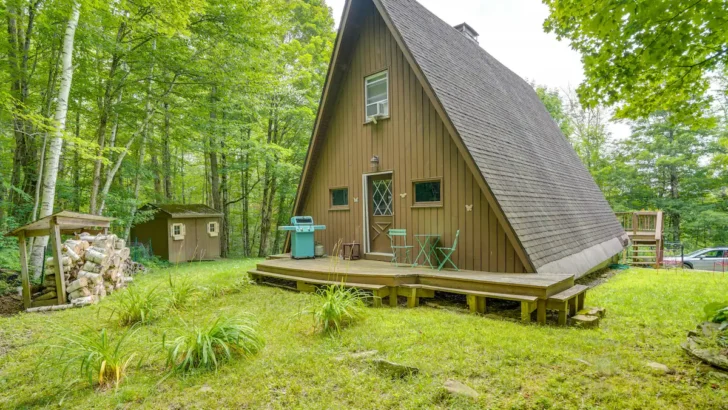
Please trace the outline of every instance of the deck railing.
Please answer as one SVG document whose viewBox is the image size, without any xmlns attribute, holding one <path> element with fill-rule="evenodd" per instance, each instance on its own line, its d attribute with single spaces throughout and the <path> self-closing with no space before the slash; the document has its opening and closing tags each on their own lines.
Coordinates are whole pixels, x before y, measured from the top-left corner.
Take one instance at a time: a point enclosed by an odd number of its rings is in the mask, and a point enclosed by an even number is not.
<svg viewBox="0 0 728 410">
<path fill-rule="evenodd" d="M 618 219 L 627 233 L 632 238 L 639 236 L 643 242 L 646 237 L 654 238 L 655 246 L 654 251 L 655 259 L 658 264 L 662 262 L 663 254 L 662 250 L 663 244 L 663 215 L 662 211 L 636 211 L 632 212 L 617 212 L 616 215 Z"/>
</svg>

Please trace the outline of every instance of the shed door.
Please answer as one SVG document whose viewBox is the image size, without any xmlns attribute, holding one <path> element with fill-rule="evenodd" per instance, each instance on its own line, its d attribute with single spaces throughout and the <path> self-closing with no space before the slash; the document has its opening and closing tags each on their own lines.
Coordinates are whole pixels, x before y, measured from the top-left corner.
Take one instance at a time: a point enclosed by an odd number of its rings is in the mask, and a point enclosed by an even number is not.
<svg viewBox="0 0 728 410">
<path fill-rule="evenodd" d="M 370 252 L 379 253 L 391 253 L 391 244 L 387 234 L 389 229 L 393 228 L 393 183 L 391 174 L 386 174 L 368 177 L 368 220 Z"/>
<path fill-rule="evenodd" d="M 220 232 L 217 232 L 216 236 L 210 236 L 208 224 L 215 222 L 218 222 L 214 229 L 220 230 L 221 228 L 220 224 L 217 219 L 210 219 L 202 218 L 196 220 L 197 241 L 198 249 L 196 259 L 212 259 L 220 257 Z"/>
</svg>

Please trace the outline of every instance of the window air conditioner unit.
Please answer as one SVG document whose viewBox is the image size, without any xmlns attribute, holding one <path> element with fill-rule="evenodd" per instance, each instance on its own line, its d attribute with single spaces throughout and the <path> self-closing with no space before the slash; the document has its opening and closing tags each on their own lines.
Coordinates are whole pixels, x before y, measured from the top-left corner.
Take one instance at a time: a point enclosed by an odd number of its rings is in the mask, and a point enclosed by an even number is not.
<svg viewBox="0 0 728 410">
<path fill-rule="evenodd" d="M 377 124 L 377 121 L 386 117 L 387 116 L 386 109 L 386 103 L 384 102 L 380 102 L 375 105 L 376 109 L 375 113 L 371 117 L 371 121 L 375 124 Z"/>
</svg>

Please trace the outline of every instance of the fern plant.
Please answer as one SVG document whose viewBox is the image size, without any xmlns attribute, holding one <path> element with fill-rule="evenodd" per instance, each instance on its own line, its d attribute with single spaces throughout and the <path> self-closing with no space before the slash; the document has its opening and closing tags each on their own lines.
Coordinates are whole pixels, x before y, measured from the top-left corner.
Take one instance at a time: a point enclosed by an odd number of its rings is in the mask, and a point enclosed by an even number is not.
<svg viewBox="0 0 728 410">
<path fill-rule="evenodd" d="M 125 326 L 137 324 L 147 324 L 153 319 L 160 304 L 160 298 L 156 287 L 152 288 L 145 292 L 137 289 L 136 287 L 130 287 L 121 293 L 114 311 L 120 324 Z"/>
<path fill-rule="evenodd" d="M 721 324 L 720 329 L 724 330 L 728 328 L 728 302 L 717 302 L 708 304 L 704 307 L 704 311 L 708 320 L 712 322 Z"/>
<path fill-rule="evenodd" d="M 162 344 L 167 356 L 166 364 L 169 369 L 178 373 L 186 373 L 196 369 L 217 369 L 221 364 L 238 356 L 247 357 L 255 354 L 264 347 L 264 341 L 257 330 L 254 322 L 247 316 L 233 319 L 227 318 L 218 318 L 205 326 L 187 327 L 184 333 L 170 342 L 166 342 L 166 334 L 163 339 Z"/>
<path fill-rule="evenodd" d="M 196 288 L 192 281 L 188 278 L 179 278 L 175 280 L 170 272 L 168 277 L 169 291 L 169 298 L 168 296 L 169 303 L 172 308 L 179 309 L 185 306 L 191 297 L 196 292 Z"/>
<path fill-rule="evenodd" d="M 309 306 L 304 309 L 303 313 L 312 315 L 315 327 L 318 331 L 326 333 L 338 333 L 343 328 L 363 318 L 366 306 L 365 301 L 366 295 L 360 291 L 353 288 L 347 288 L 342 285 L 337 284 L 323 287 L 316 292 Z"/>
<path fill-rule="evenodd" d="M 78 333 L 69 333 L 60 338 L 66 343 L 62 346 L 51 346 L 61 350 L 59 361 L 65 362 L 63 374 L 64 379 L 69 370 L 76 366 L 81 376 L 87 379 L 89 384 L 104 387 L 113 385 L 117 388 L 126 375 L 130 362 L 139 355 L 133 350 L 128 342 L 129 337 L 137 331 L 133 329 L 127 329 L 115 343 L 110 337 L 105 328 L 98 332 L 94 332 L 89 335 Z"/>
</svg>

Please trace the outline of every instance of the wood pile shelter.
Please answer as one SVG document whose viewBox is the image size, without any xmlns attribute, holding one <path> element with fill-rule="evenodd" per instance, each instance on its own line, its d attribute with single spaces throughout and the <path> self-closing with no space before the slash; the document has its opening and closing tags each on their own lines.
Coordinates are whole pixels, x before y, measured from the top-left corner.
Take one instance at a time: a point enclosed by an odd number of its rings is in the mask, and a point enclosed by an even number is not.
<svg viewBox="0 0 728 410">
<path fill-rule="evenodd" d="M 24 308 L 38 307 L 52 305 L 63 305 L 67 303 L 64 275 L 64 268 L 62 263 L 54 263 L 57 299 L 32 302 L 27 256 L 26 238 L 44 236 L 49 236 L 52 253 L 55 261 L 61 261 L 62 249 L 61 235 L 72 235 L 82 232 L 102 232 L 106 233 L 113 218 L 67 211 L 63 211 L 40 219 L 9 232 L 4 236 L 14 236 L 18 238 L 21 269 L 22 292 Z"/>
<path fill-rule="evenodd" d="M 205 259 L 216 259 L 220 257 L 221 248 L 220 235 L 223 214 L 207 205 L 199 204 L 148 204 L 140 208 L 141 212 L 153 212 L 152 219 L 136 225 L 131 229 L 129 241 L 133 243 L 137 242 L 146 245 L 150 245 L 153 254 L 174 263 Z"/>
</svg>

